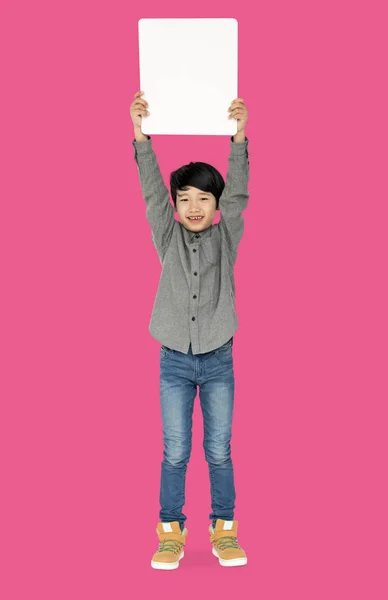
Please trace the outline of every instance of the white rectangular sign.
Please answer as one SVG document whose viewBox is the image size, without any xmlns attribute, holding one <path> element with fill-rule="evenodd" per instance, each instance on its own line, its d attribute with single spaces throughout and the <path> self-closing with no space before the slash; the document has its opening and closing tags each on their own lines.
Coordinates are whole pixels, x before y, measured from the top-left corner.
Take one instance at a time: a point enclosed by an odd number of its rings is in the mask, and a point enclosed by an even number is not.
<svg viewBox="0 0 388 600">
<path fill-rule="evenodd" d="M 149 104 L 150 115 L 142 118 L 142 130 L 144 134 L 201 135 L 234 135 L 237 131 L 237 120 L 228 118 L 228 109 L 232 101 L 238 97 L 238 21 L 232 18 L 199 18 L 191 19 L 177 18 L 175 19 L 139 19 L 139 35 L 140 90 L 144 91 L 144 97 Z"/>
</svg>

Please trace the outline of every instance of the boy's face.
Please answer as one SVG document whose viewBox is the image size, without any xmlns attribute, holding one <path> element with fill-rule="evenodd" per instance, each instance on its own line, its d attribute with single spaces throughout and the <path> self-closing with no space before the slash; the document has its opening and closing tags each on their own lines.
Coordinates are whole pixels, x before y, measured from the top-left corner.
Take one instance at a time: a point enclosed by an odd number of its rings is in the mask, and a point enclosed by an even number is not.
<svg viewBox="0 0 388 600">
<path fill-rule="evenodd" d="M 212 225 L 216 209 L 216 198 L 211 192 L 204 192 L 193 186 L 187 186 L 188 190 L 177 190 L 176 207 L 180 220 L 186 229 L 196 232 L 204 230 Z M 202 217 L 198 219 L 194 219 L 194 217 Z"/>
</svg>

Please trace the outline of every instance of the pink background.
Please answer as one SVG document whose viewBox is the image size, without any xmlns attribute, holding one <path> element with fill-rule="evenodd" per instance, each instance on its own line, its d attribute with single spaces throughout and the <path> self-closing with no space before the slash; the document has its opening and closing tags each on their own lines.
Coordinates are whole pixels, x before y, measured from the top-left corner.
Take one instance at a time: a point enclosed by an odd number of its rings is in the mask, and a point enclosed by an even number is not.
<svg viewBox="0 0 388 600">
<path fill-rule="evenodd" d="M 191 10 L 180 3 L 78 2 L 2 2 L 1 25 L 1 314 L 1 599 L 54 600 L 198 597 L 298 600 L 387 599 L 387 357 L 387 186 L 387 43 L 385 2 L 283 1 L 247 4 L 198 2 Z M 139 86 L 137 23 L 141 17 L 231 17 L 239 20 L 239 93 L 248 106 L 251 174 L 245 232 L 236 267 L 238 330 L 235 339 L 236 402 L 232 448 L 236 477 L 239 540 L 250 558 L 246 568 L 222 569 L 211 553 L 208 537 L 210 502 L 208 473 L 202 447 L 202 415 L 197 401 L 195 408 L 194 447 L 188 471 L 186 512 L 189 532 L 185 559 L 171 575 L 150 569 L 150 558 L 156 550 L 162 446 L 159 401 L 159 345 L 147 331 L 161 268 L 148 227 L 132 146 L 133 130 L 128 109 Z M 166 181 L 172 170 L 193 159 L 211 162 L 226 176 L 229 141 L 226 137 L 153 136 L 154 147 Z M 180 99 L 171 95 L 171 116 Z"/>
</svg>

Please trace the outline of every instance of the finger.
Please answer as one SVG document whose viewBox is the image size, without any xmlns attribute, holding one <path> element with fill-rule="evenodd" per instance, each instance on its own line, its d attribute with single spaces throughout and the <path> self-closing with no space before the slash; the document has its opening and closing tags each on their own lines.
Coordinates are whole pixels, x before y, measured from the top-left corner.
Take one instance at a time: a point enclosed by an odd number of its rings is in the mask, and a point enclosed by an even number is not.
<svg viewBox="0 0 388 600">
<path fill-rule="evenodd" d="M 133 110 L 136 116 L 144 115 L 148 115 L 151 113 L 144 108 L 137 108 Z"/>
<path fill-rule="evenodd" d="M 143 105 L 144 106 L 148 106 L 148 102 L 144 99 L 138 98 L 140 99 L 135 100 L 133 104 L 133 106 Z"/>
<path fill-rule="evenodd" d="M 140 97 L 136 98 L 133 102 L 134 103 L 138 102 L 143 103 L 145 102 L 146 104 L 147 102 L 145 98 L 141 98 Z"/>
<path fill-rule="evenodd" d="M 144 91 L 139 91 L 134 95 L 135 99 L 136 97 L 144 94 Z"/>
<path fill-rule="evenodd" d="M 231 114 L 232 116 L 237 113 L 242 114 L 246 113 L 247 111 L 243 109 L 239 108 L 234 108 L 231 112 Z"/>
<path fill-rule="evenodd" d="M 244 113 L 240 111 L 236 112 L 235 112 L 229 116 L 229 118 L 233 118 L 237 119 L 238 118 L 242 118 L 244 117 Z"/>
<path fill-rule="evenodd" d="M 228 110 L 230 111 L 237 108 L 245 108 L 245 105 L 242 103 L 233 103 L 229 108 Z"/>
<path fill-rule="evenodd" d="M 147 109 L 143 107 L 138 107 L 132 109 L 131 113 L 133 117 L 142 116 L 147 116 L 150 114 L 149 111 L 145 110 Z"/>
<path fill-rule="evenodd" d="M 233 107 L 231 112 L 238 110 L 244 112 L 248 112 L 247 109 L 247 107 L 243 106 L 236 106 L 234 107 Z"/>
<path fill-rule="evenodd" d="M 244 106 L 244 102 L 241 100 L 237 99 L 233 101 L 230 105 L 231 107 L 236 106 L 234 107 L 239 106 Z"/>
</svg>

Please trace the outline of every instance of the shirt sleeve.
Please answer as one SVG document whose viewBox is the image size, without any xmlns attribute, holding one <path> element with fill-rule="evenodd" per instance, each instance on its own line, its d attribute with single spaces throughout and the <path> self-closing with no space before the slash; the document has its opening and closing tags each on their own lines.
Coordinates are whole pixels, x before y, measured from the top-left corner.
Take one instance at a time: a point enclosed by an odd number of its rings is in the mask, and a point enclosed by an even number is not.
<svg viewBox="0 0 388 600">
<path fill-rule="evenodd" d="M 248 187 L 249 173 L 248 138 L 246 137 L 244 142 L 238 143 L 233 143 L 233 137 L 230 137 L 230 145 L 229 166 L 224 190 L 220 198 L 219 205 L 221 215 L 219 223 L 219 230 L 221 235 L 225 240 L 235 259 L 237 255 L 237 249 L 243 234 L 244 226 L 243 211 L 247 206 L 249 196 Z"/>
<path fill-rule="evenodd" d="M 137 142 L 133 139 L 134 155 L 137 164 L 143 198 L 146 205 L 146 217 L 151 227 L 153 243 L 162 261 L 170 241 L 172 234 L 175 221 L 173 207 L 170 201 L 170 194 L 163 180 L 155 153 L 152 147 L 152 141 L 149 135 L 148 140 L 141 142 Z"/>
</svg>

